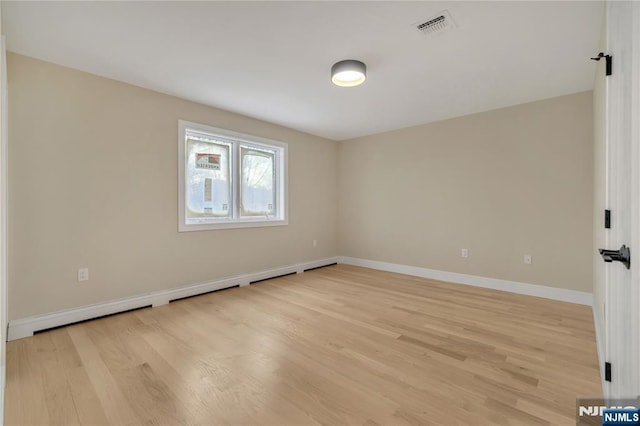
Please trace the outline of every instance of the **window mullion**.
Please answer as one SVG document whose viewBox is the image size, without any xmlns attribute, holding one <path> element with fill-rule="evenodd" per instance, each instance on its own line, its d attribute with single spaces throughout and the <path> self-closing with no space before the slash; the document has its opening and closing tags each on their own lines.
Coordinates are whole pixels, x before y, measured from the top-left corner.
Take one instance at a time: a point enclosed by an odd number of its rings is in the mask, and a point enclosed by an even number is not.
<svg viewBox="0 0 640 426">
<path fill-rule="evenodd" d="M 274 187 L 274 197 L 273 201 L 274 205 L 274 216 L 279 217 L 281 212 L 280 203 L 281 191 L 279 186 L 280 184 L 280 177 L 279 175 L 281 154 L 279 148 L 274 151 L 273 167 Z"/>
<path fill-rule="evenodd" d="M 235 141 L 233 143 L 233 166 L 232 170 L 233 180 L 233 220 L 240 220 L 240 173 L 241 164 L 239 142 Z"/>
</svg>

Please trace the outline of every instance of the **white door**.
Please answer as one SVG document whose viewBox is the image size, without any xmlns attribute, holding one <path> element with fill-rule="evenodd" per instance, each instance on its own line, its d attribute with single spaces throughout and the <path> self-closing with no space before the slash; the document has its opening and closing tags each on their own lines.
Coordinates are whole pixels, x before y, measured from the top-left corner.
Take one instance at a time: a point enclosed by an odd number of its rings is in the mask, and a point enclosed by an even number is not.
<svg viewBox="0 0 640 426">
<path fill-rule="evenodd" d="M 612 55 L 612 75 L 606 78 L 607 175 L 606 192 L 607 205 L 611 212 L 611 227 L 606 233 L 607 249 L 618 249 L 624 244 L 630 248 L 631 264 L 629 269 L 617 261 L 606 264 L 605 361 L 611 362 L 611 382 L 605 382 L 605 395 L 614 398 L 633 398 L 640 395 L 640 239 L 640 103 L 640 3 L 610 1 L 607 5 L 607 54 Z"/>
<path fill-rule="evenodd" d="M 6 246 L 7 238 L 7 136 L 7 76 L 6 59 L 5 38 L 3 35 L 0 39 L 0 425 L 3 424 L 5 372 L 6 354 L 7 304 L 7 268 L 6 264 L 7 256 L 7 250 Z"/>
</svg>

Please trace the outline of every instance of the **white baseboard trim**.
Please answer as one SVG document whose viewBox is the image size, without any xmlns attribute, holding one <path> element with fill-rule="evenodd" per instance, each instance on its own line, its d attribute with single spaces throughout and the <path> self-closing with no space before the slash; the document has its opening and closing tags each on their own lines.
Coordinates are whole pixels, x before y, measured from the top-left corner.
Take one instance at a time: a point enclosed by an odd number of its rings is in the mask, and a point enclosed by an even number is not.
<svg viewBox="0 0 640 426">
<path fill-rule="evenodd" d="M 142 307 L 151 306 L 155 307 L 167 304 L 173 300 L 179 299 L 235 286 L 245 286 L 253 282 L 292 273 L 301 273 L 309 269 L 338 263 L 339 257 L 332 257 L 246 274 L 195 284 L 183 287 L 153 292 L 148 294 L 120 299 L 26 318 L 9 321 L 8 336 L 9 341 L 31 336 L 34 332 L 125 311 Z"/>
<path fill-rule="evenodd" d="M 589 306 L 593 306 L 593 297 L 591 293 L 532 284 L 451 272 L 370 260 L 348 257 L 341 257 L 339 263 L 420 277 L 430 279 L 498 290 L 539 297 Z"/>
</svg>

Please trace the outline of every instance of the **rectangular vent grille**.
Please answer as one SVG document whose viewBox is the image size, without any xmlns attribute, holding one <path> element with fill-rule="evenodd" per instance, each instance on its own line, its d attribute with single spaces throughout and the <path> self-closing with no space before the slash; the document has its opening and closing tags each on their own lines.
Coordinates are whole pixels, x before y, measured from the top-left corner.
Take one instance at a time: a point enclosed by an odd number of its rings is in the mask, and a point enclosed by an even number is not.
<svg viewBox="0 0 640 426">
<path fill-rule="evenodd" d="M 446 9 L 432 17 L 414 24 L 413 25 L 420 33 L 426 36 L 430 36 L 433 35 L 450 30 L 456 27 L 455 23 Z"/>
</svg>

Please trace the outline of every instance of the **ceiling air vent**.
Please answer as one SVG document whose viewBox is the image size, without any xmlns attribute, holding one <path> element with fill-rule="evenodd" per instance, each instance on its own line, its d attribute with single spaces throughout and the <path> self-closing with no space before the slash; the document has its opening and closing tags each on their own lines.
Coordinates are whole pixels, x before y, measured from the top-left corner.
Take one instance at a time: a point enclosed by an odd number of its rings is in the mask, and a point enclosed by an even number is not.
<svg viewBox="0 0 640 426">
<path fill-rule="evenodd" d="M 449 10 L 445 10 L 432 17 L 414 24 L 413 25 L 421 34 L 426 36 L 430 36 L 444 32 L 455 28 L 456 25 L 448 11 Z"/>
</svg>

